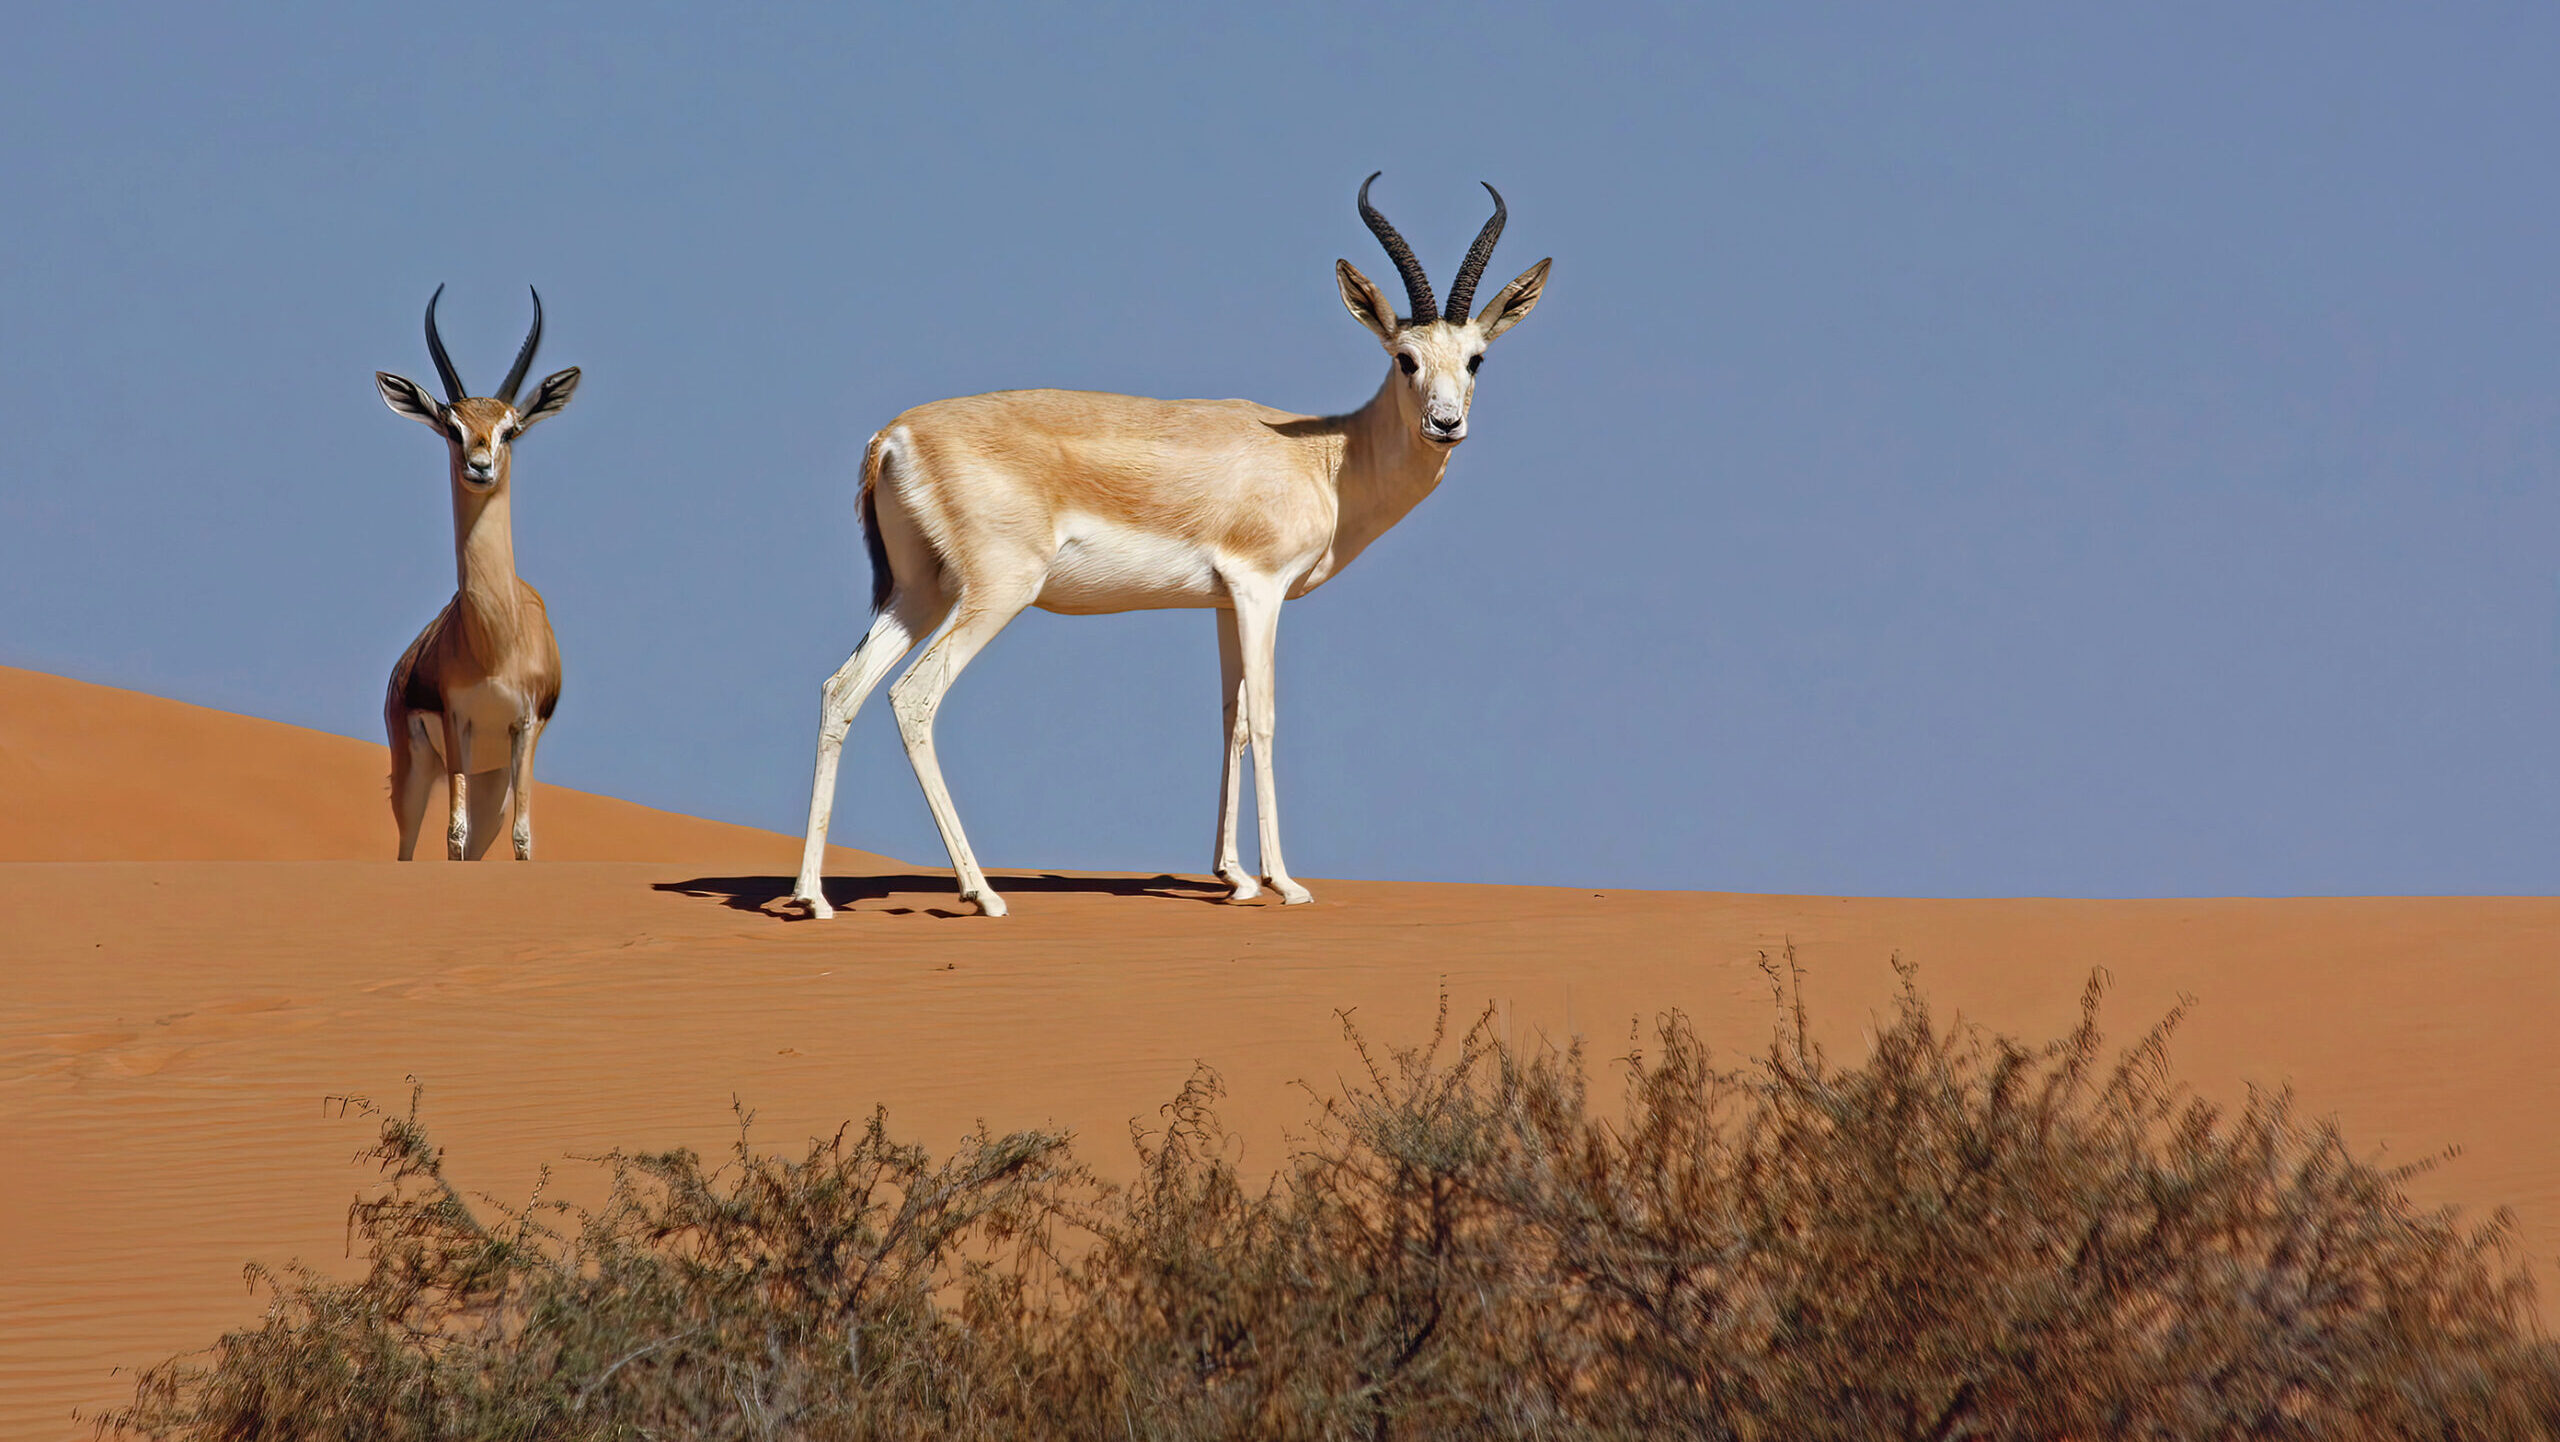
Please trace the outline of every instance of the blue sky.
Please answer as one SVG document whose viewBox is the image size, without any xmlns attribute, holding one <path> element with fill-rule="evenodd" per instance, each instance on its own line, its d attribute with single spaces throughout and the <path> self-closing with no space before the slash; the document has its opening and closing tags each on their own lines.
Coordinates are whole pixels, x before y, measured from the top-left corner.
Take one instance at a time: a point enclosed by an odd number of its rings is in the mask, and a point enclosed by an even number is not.
<svg viewBox="0 0 2560 1442">
<path fill-rule="evenodd" d="M 578 401 L 518 454 L 518 559 L 550 601 L 569 671 L 544 777 L 663 806 L 796 831 L 822 680 L 859 635 L 869 586 L 851 500 L 862 440 L 898 409 L 945 395 L 1040 384 L 1347 410 L 1375 389 L 1385 361 L 1334 298 L 1332 260 L 1390 273 L 1351 205 L 1363 175 L 1442 284 L 1500 185 L 1513 215 L 1487 286 L 1553 254 L 1543 306 L 1495 350 L 1446 486 L 1339 579 L 1284 613 L 1278 761 L 1299 874 L 1884 894 L 2549 892 L 2560 865 L 2560 215 L 2551 174 L 2560 13 L 2367 7 L 1624 7 L 700 8 L 50 7 L 14 19 L 0 92 L 0 660 L 372 738 L 388 666 L 452 587 L 442 448 L 373 397 L 374 369 L 431 377 L 417 318 L 435 285 L 463 373 L 486 385 L 513 353 L 530 281 L 550 308 L 542 370 L 584 367 Z M 1196 871 L 1207 865 L 1219 752 L 1211 620 L 1176 611 L 1102 619 L 1026 615 L 968 672 L 942 716 L 945 768 L 987 864 Z M 940 847 L 880 707 L 849 745 L 837 839 L 936 864 Z"/>
</svg>

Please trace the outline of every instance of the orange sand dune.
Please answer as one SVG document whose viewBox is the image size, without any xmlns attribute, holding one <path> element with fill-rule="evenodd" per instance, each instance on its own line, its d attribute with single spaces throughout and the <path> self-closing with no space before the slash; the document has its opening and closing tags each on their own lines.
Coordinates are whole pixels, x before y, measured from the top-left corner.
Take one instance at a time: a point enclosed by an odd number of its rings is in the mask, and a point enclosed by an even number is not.
<svg viewBox="0 0 2560 1442">
<path fill-rule="evenodd" d="M 25 670 L 0 667 L 0 861 L 191 860 L 269 861 L 391 859 L 398 844 L 388 800 L 388 759 L 380 745 Z M 536 772 L 537 856 L 546 861 L 713 859 L 796 865 L 796 847 L 777 852 L 772 833 L 675 814 L 541 782 Z M 444 791 L 437 786 L 420 843 L 421 859 L 443 860 Z M 839 847 L 829 858 L 839 867 L 884 864 L 881 859 Z M 501 836 L 492 856 L 507 853 Z"/>
<path fill-rule="evenodd" d="M 1606 1058 L 1637 1016 L 1678 1005 L 1721 1047 L 1756 1051 L 1773 1019 L 1757 956 L 1792 943 L 1809 971 L 1818 1032 L 1847 1056 L 1890 993 L 1894 952 L 1918 962 L 1939 1009 L 2040 1036 L 2066 1029 L 2088 967 L 2113 971 L 2116 1033 L 2129 1037 L 2185 992 L 2199 1003 L 2176 1048 L 2183 1071 L 2211 1096 L 2291 1082 L 2311 1112 L 2336 1114 L 2359 1144 L 2409 1159 L 2458 1143 L 2465 1154 L 2418 1184 L 2427 1199 L 2513 1207 L 2551 1302 L 2560 1243 L 2560 1063 L 2545 1035 L 2560 1006 L 2560 900 L 1921 901 L 1318 882 L 1312 907 L 1226 906 L 1196 880 L 1066 875 L 1014 877 L 1006 920 L 952 914 L 948 879 L 863 860 L 840 866 L 832 924 L 780 918 L 790 839 L 637 813 L 754 855 L 457 867 L 367 861 L 118 861 L 0 864 L 0 1437 L 74 1435 L 70 1412 L 124 1395 L 114 1368 L 157 1359 L 255 1316 L 238 1269 L 250 1257 L 342 1266 L 344 1204 L 365 1178 L 346 1163 L 370 1130 L 321 1104 L 332 1093 L 403 1098 L 408 1075 L 427 1082 L 427 1116 L 466 1186 L 522 1197 L 541 1163 L 610 1146 L 722 1145 L 736 1096 L 777 1146 L 886 1102 L 897 1130 L 943 1147 L 971 1122 L 1069 1125 L 1106 1172 L 1126 1169 L 1125 1135 L 1205 1060 L 1223 1071 L 1249 1163 L 1277 1163 L 1306 1102 L 1291 1080 L 1326 1088 L 1349 1067 L 1337 1007 L 1386 1040 L 1421 1036 L 1443 986 L 1464 1010 L 1499 1001 L 1519 1035 L 1585 1033 Z M 113 739 L 150 731 L 128 712 L 78 727 L 8 718 L 9 745 L 42 729 L 55 773 L 114 770 Z M 297 745 L 344 763 L 360 812 L 380 803 L 378 751 L 226 717 L 292 776 Z M 276 822 L 325 836 L 335 796 Z M 146 790 L 125 823 L 144 838 L 167 834 Z M 0 774 L 0 810 L 19 806 L 14 771 Z M 215 769 L 192 787 L 246 786 Z"/>
</svg>

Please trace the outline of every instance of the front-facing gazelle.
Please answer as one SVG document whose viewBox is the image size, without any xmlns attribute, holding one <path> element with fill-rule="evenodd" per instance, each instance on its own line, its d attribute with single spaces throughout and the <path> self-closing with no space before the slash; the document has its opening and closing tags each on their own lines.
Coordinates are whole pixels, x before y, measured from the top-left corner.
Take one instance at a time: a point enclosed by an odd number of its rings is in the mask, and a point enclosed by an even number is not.
<svg viewBox="0 0 2560 1442">
<path fill-rule="evenodd" d="M 411 860 L 433 784 L 440 773 L 449 779 L 447 854 L 453 860 L 482 858 L 512 800 L 514 856 L 529 861 L 532 854 L 532 770 L 536 742 L 556 707 L 561 685 L 560 657 L 544 601 L 515 571 L 511 522 L 511 445 L 528 428 L 567 407 L 581 376 L 574 366 L 545 378 L 528 401 L 517 395 L 540 343 L 543 322 L 536 292 L 533 323 L 507 376 L 493 396 L 470 397 L 441 340 L 434 313 L 441 285 L 426 311 L 426 340 L 447 396 L 440 402 L 407 377 L 378 371 L 377 388 L 390 409 L 434 429 L 448 444 L 458 591 L 401 656 L 386 687 L 384 716 L 391 757 L 391 795 L 402 861 Z"/>
<path fill-rule="evenodd" d="M 1185 607 L 1217 610 L 1226 742 L 1214 868 L 1240 901 L 1261 890 L 1239 859 L 1235 832 L 1243 751 L 1252 746 L 1263 875 L 1287 903 L 1311 900 L 1282 861 L 1273 770 L 1274 646 L 1280 605 L 1331 578 L 1439 485 L 1452 448 L 1464 439 L 1477 369 L 1487 346 L 1535 308 L 1551 261 L 1540 260 L 1469 317 L 1474 292 L 1506 218 L 1501 195 L 1457 273 L 1445 315 L 1409 246 L 1368 200 L 1364 181 L 1358 210 L 1402 275 L 1411 314 L 1400 319 L 1384 293 L 1346 260 L 1335 267 L 1342 301 L 1392 357 L 1386 380 L 1366 406 L 1343 416 L 1304 417 L 1241 400 L 1164 400 L 1056 390 L 1013 391 L 934 402 L 906 411 L 870 439 L 860 480 L 860 513 L 873 570 L 874 621 L 860 645 L 824 685 L 810 818 L 794 899 L 827 918 L 820 874 L 843 741 L 862 700 L 919 641 L 931 636 L 922 656 L 890 689 L 898 729 L 954 866 L 961 896 L 990 916 L 1005 912 L 970 849 L 934 753 L 933 720 L 946 691 L 975 655 L 1027 605 L 1070 615 Z"/>
</svg>

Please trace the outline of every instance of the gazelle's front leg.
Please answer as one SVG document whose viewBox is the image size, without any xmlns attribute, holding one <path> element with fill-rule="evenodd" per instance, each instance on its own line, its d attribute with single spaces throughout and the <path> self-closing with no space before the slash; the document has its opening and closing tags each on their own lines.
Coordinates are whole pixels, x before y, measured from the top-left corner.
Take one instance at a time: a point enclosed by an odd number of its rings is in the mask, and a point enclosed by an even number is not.
<svg viewBox="0 0 2560 1442">
<path fill-rule="evenodd" d="M 1237 839 L 1242 761 L 1247 742 L 1243 693 L 1245 669 L 1235 610 L 1221 608 L 1216 614 L 1222 678 L 1222 740 L 1223 754 L 1220 798 L 1213 854 L 1213 873 L 1231 885 L 1230 900 L 1249 900 L 1260 894 L 1260 884 L 1241 863 Z"/>
<path fill-rule="evenodd" d="M 444 716 L 445 748 L 444 762 L 449 782 L 449 819 L 447 845 L 448 861 L 466 860 L 470 835 L 468 774 L 466 770 L 469 754 L 469 724 L 449 709 Z"/>
<path fill-rule="evenodd" d="M 1254 765 L 1261 870 L 1269 883 L 1289 905 L 1310 902 L 1311 894 L 1289 876 L 1281 850 L 1272 739 L 1276 722 L 1275 658 L 1277 625 L 1282 595 L 1276 583 L 1237 587 L 1230 582 L 1238 635 L 1244 661 L 1244 698 L 1247 729 Z"/>
<path fill-rule="evenodd" d="M 535 746 L 544 723 L 537 717 L 525 717 L 511 728 L 510 791 L 513 802 L 512 842 L 515 859 L 526 862 L 532 860 L 532 789 Z"/>
</svg>

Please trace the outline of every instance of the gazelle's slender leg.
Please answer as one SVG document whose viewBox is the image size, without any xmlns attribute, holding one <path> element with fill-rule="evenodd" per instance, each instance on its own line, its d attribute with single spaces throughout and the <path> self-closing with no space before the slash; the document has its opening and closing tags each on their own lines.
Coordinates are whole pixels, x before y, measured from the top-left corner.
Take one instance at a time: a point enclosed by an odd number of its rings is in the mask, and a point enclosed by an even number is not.
<svg viewBox="0 0 2560 1442">
<path fill-rule="evenodd" d="M 399 860 L 412 860 L 440 760 L 424 734 L 424 720 L 412 714 L 404 718 L 398 733 L 392 737 L 391 800 L 399 833 Z"/>
<path fill-rule="evenodd" d="M 891 702 L 907 752 L 954 865 L 962 901 L 974 901 L 985 916 L 1003 916 L 1007 906 L 989 887 L 967 841 L 936 757 L 933 736 L 934 716 L 951 685 L 979 651 L 1018 614 L 1036 592 L 1036 587 L 1005 587 L 1000 595 L 989 595 L 991 587 L 981 584 L 968 587 L 959 599 L 956 618 L 928 644 L 922 657 L 891 688 Z"/>
<path fill-rule="evenodd" d="M 532 791 L 535 748 L 544 723 L 539 717 L 525 717 L 511 731 L 511 764 L 508 790 L 513 804 L 512 844 L 515 859 L 529 862 L 532 858 Z"/>
<path fill-rule="evenodd" d="M 1247 742 L 1246 711 L 1243 705 L 1244 655 L 1238 632 L 1236 613 L 1231 609 L 1216 610 L 1221 673 L 1223 755 L 1220 800 L 1213 856 L 1213 873 L 1231 885 L 1230 900 L 1248 900 L 1260 894 L 1260 884 L 1239 860 L 1237 835 L 1243 757 Z"/>
<path fill-rule="evenodd" d="M 834 912 L 824 898 L 821 875 L 842 747 L 851 723 L 872 690 L 947 612 L 948 604 L 936 589 L 902 587 L 875 618 L 862 642 L 822 687 L 822 708 L 811 803 L 803 855 L 791 898 L 808 905 L 814 918 L 828 919 Z"/>
<path fill-rule="evenodd" d="M 464 767 L 469 753 L 469 728 L 467 722 L 449 712 L 444 717 L 445 748 L 444 763 L 448 781 L 449 815 L 448 819 L 447 858 L 453 861 L 463 860 L 470 835 L 469 803 L 470 788 Z"/>
<path fill-rule="evenodd" d="M 1289 905 L 1309 902 L 1312 895 L 1289 876 L 1281 849 L 1272 742 L 1276 719 L 1275 665 L 1276 631 L 1282 597 L 1278 587 L 1258 584 L 1240 588 L 1231 585 L 1238 636 L 1245 666 L 1244 701 L 1255 775 L 1260 865 L 1266 879 Z"/>
<path fill-rule="evenodd" d="M 505 768 L 491 768 L 471 774 L 468 810 L 469 835 L 465 848 L 467 860 L 482 860 L 492 848 L 497 837 L 503 831 L 509 803 L 508 791 L 509 771 Z"/>
</svg>

